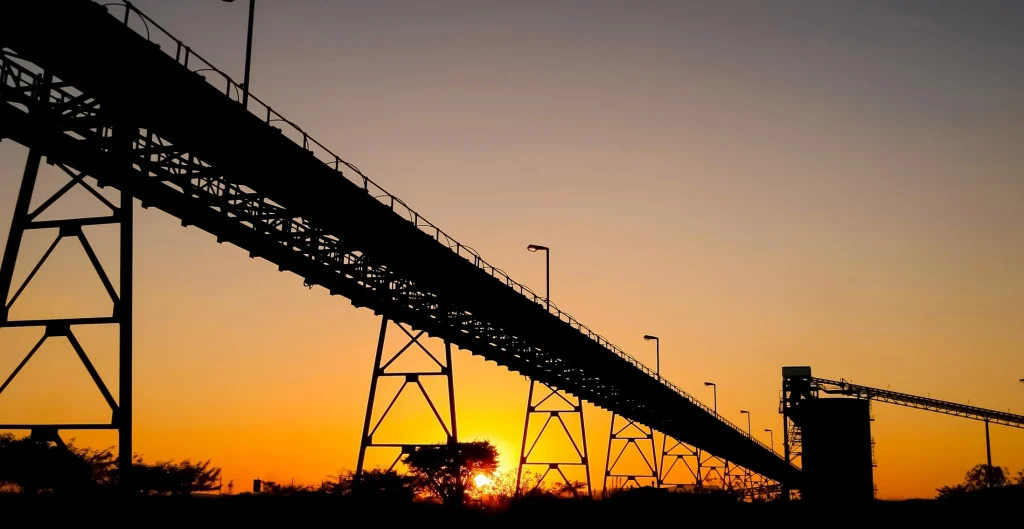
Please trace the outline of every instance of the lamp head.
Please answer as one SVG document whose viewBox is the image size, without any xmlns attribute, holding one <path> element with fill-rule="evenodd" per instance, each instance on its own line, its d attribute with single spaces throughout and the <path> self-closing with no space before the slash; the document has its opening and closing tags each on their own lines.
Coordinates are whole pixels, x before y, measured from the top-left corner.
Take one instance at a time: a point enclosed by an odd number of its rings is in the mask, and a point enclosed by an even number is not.
<svg viewBox="0 0 1024 529">
<path fill-rule="evenodd" d="M 644 334 L 643 339 L 647 341 L 654 340 L 658 340 L 658 337 L 650 335 L 645 335 Z"/>
<path fill-rule="evenodd" d="M 527 249 L 532 252 L 541 251 L 548 251 L 548 248 L 544 246 L 532 244 L 530 244 Z"/>
<path fill-rule="evenodd" d="M 749 414 L 750 412 L 746 410 L 740 410 L 740 413 L 743 414 Z"/>
<path fill-rule="evenodd" d="M 704 382 L 704 386 L 715 386 L 716 384 L 712 382 Z"/>
<path fill-rule="evenodd" d="M 771 429 L 767 429 L 767 428 L 763 431 L 768 432 L 772 432 L 772 430 Z"/>
</svg>

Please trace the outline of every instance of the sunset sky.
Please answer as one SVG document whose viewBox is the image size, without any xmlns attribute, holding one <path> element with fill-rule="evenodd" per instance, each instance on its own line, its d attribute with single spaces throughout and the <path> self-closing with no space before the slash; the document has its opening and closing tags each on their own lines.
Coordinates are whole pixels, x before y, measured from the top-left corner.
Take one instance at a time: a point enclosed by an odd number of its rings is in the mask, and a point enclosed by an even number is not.
<svg viewBox="0 0 1024 529">
<path fill-rule="evenodd" d="M 745 427 L 740 409 L 751 410 L 754 433 L 767 444 L 769 427 L 781 451 L 781 366 L 811 365 L 815 375 L 1024 414 L 1024 249 L 1024 5 L 1018 2 L 754 1 L 512 1 L 354 2 L 259 0 L 255 16 L 252 91 L 440 227 L 540 294 L 544 289 L 544 257 L 525 251 L 530 242 L 551 247 L 552 299 L 558 306 L 652 367 L 655 347 L 641 336 L 660 335 L 662 375 L 710 404 L 709 380 L 717 383 L 719 412 Z M 148 460 L 211 458 L 242 491 L 256 478 L 311 483 L 355 465 L 380 319 L 319 288 L 305 289 L 300 279 L 158 211 L 136 208 L 135 449 Z M 873 407 L 879 498 L 929 497 L 985 458 L 984 426 L 979 422 L 875 403 Z M 460 438 L 493 440 L 507 469 L 515 467 L 522 435 L 528 380 L 457 349 L 454 358 Z M 109 420 L 104 402 L 68 346 L 49 344 L 0 398 L 0 422 Z M 246 2 L 137 0 L 132 2 L 214 64 L 241 80 L 245 53 Z M 80 249 L 67 242 L 17 303 L 11 317 L 104 313 L 103 292 Z M 5 243 L 27 149 L 0 141 L 0 244 Z M 116 396 L 116 330 L 86 330 L 81 339 Z M 0 377 L 6 377 L 38 338 L 39 329 L 0 329 Z M 595 487 L 601 483 L 610 415 L 587 404 L 585 410 Z M 993 463 L 1024 470 L 1024 430 L 992 427 Z M 413 400 L 388 428 L 439 440 Z M 54 234 L 27 237 L 14 282 L 20 283 Z M 96 252 L 116 272 L 116 237 L 97 229 Z M 81 444 L 113 446 L 114 434 L 67 433 Z M 63 212 L 95 212 L 86 194 L 63 203 Z M 52 190 L 63 183 L 54 167 L 44 166 L 42 186 Z"/>
</svg>

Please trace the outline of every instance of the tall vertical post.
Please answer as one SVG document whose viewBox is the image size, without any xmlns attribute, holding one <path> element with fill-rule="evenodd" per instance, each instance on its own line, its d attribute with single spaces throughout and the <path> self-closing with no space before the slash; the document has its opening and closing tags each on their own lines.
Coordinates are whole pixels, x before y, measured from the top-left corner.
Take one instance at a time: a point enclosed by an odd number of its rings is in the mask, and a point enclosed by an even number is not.
<svg viewBox="0 0 1024 529">
<path fill-rule="evenodd" d="M 550 250 L 546 248 L 545 252 L 546 260 L 546 289 L 545 294 L 547 309 L 550 313 L 551 296 L 550 298 Z"/>
<path fill-rule="evenodd" d="M 388 323 L 388 317 L 382 316 L 377 347 L 375 357 L 363 427 L 360 439 L 360 447 L 357 461 L 356 474 L 357 482 L 361 476 L 364 466 L 366 450 L 371 441 L 370 436 L 370 428 L 374 403 L 378 380 L 378 374 L 382 360 L 384 346 Z"/>
<path fill-rule="evenodd" d="M 545 246 L 533 244 L 528 244 L 527 250 L 531 252 L 544 251 L 546 258 L 546 281 L 545 297 L 546 307 L 549 313 L 551 308 L 550 287 L 550 249 Z"/>
<path fill-rule="evenodd" d="M 987 459 L 987 470 L 986 474 L 988 487 L 993 487 L 993 470 L 991 450 L 989 426 L 989 420 L 984 420 L 985 428 L 986 449 Z"/>
<path fill-rule="evenodd" d="M 782 419 L 783 445 L 783 450 L 784 458 L 787 463 L 791 462 L 790 447 L 788 431 L 788 419 L 784 411 L 782 415 Z"/>
<path fill-rule="evenodd" d="M 119 296 L 114 302 L 114 316 L 119 325 L 118 353 L 119 363 L 118 372 L 119 390 L 118 407 L 113 421 L 118 430 L 118 461 L 119 481 L 123 492 L 132 491 L 133 427 L 133 245 L 134 225 L 133 198 L 131 194 L 122 190 L 118 207 L 112 214 L 120 225 L 119 242 Z M 117 154 L 123 157 L 121 164 L 131 164 L 132 146 L 138 135 L 138 129 L 131 126 L 123 112 L 114 111 L 115 129 L 113 133 Z"/>
<path fill-rule="evenodd" d="M 133 224 L 133 197 L 128 193 L 122 191 L 118 213 L 121 225 L 120 236 L 120 297 L 115 308 L 119 322 L 119 396 L 117 421 L 119 454 L 118 459 L 120 478 L 124 490 L 131 490 L 133 446 L 132 436 L 133 426 Z"/>
<path fill-rule="evenodd" d="M 448 373 L 448 387 L 450 427 L 450 432 L 449 443 L 456 444 L 458 439 L 457 430 L 456 409 L 454 387 L 454 379 L 451 346 L 450 342 L 445 341 L 446 364 Z"/>
<path fill-rule="evenodd" d="M 249 0 L 246 54 L 245 67 L 243 85 L 243 108 L 247 108 L 247 103 L 250 90 L 250 76 L 254 19 L 255 0 Z"/>
<path fill-rule="evenodd" d="M 520 455 L 520 461 L 518 466 L 516 486 L 515 488 L 516 494 L 520 494 L 523 470 L 527 454 L 527 442 L 531 412 L 533 401 L 535 382 L 530 378 L 530 386 L 528 391 L 528 395 L 525 418 Z"/>
<path fill-rule="evenodd" d="M 53 76 L 47 72 L 33 97 L 34 106 L 30 110 L 30 116 L 33 120 L 33 143 L 29 148 L 9 233 L 0 267 L 0 293 L 4 294 L 0 300 L 0 325 L 6 324 L 9 316 L 9 299 L 17 257 L 26 230 L 30 221 L 29 212 L 32 196 L 36 183 L 42 156 L 41 141 L 40 137 L 45 130 L 46 117 L 49 113 L 47 102 L 48 94 Z"/>
<path fill-rule="evenodd" d="M 9 314 L 9 300 L 16 260 L 21 245 L 28 220 L 29 208 L 38 173 L 41 160 L 41 149 L 32 146 L 29 151 L 25 166 L 9 234 L 6 244 L 2 262 L 0 262 L 0 292 L 2 296 L 0 307 L 0 325 L 7 323 Z"/>
</svg>

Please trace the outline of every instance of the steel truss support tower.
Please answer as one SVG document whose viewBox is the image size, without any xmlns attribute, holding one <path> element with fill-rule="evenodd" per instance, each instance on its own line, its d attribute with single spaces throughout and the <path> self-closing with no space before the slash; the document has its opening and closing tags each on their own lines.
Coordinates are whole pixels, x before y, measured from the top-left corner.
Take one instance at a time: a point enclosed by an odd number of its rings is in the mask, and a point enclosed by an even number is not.
<svg viewBox="0 0 1024 529">
<path fill-rule="evenodd" d="M 663 439 L 661 455 L 659 486 L 689 489 L 700 489 L 717 486 L 727 490 L 732 490 L 743 498 L 751 501 L 762 498 L 769 498 L 778 493 L 778 486 L 763 476 L 748 469 L 731 464 L 727 461 L 698 448 L 678 441 L 666 435 Z"/>
<path fill-rule="evenodd" d="M 704 473 L 701 487 L 719 486 L 724 490 L 732 491 L 745 500 L 752 501 L 756 499 L 773 499 L 778 495 L 781 489 L 779 484 L 773 482 L 764 476 L 748 469 L 731 463 L 725 459 L 712 455 L 705 451 L 700 451 L 700 468 Z"/>
<path fill-rule="evenodd" d="M 659 486 L 658 456 L 653 429 L 614 413 L 611 418 L 609 439 L 603 488 L 607 491 L 616 488 L 622 489 L 630 487 Z M 632 468 L 622 468 L 622 456 L 632 453 L 638 453 L 644 466 L 636 465 Z M 623 480 L 617 484 L 608 484 L 611 479 Z"/>
<path fill-rule="evenodd" d="M 818 392 L 811 382 L 811 368 L 806 366 L 782 367 L 783 385 L 780 397 L 779 411 L 782 416 L 783 448 L 783 455 L 786 462 L 803 468 L 803 431 L 802 424 L 804 417 L 804 405 L 808 400 L 817 398 Z M 787 500 L 792 498 L 799 497 L 797 492 L 793 490 L 791 484 L 786 483 L 782 489 L 782 498 Z"/>
<path fill-rule="evenodd" d="M 571 467 L 582 468 L 586 477 L 586 495 L 591 495 L 592 491 L 589 460 L 582 400 L 545 384 L 531 379 L 527 403 L 523 437 L 517 476 L 516 489 L 517 494 L 521 492 L 524 467 L 540 467 L 544 469 L 533 488 L 539 487 L 552 471 L 556 473 L 568 492 L 573 495 L 579 494 L 573 482 L 564 472 L 563 467 Z M 570 442 L 575 454 L 551 460 L 539 461 L 531 460 L 531 456 L 546 432 L 549 438 L 564 435 Z M 531 419 L 535 416 L 544 416 L 544 421 L 535 435 L 531 436 L 530 427 Z M 574 424 L 578 419 L 579 427 L 579 435 L 574 435 L 574 431 L 566 421 L 566 416 Z M 553 421 L 558 425 L 552 426 Z"/>
<path fill-rule="evenodd" d="M 707 471 L 702 465 L 703 451 L 697 448 L 672 438 L 666 434 L 662 439 L 659 467 L 660 471 L 658 482 L 659 486 L 666 486 L 676 488 L 685 488 L 702 489 Z"/>
<path fill-rule="evenodd" d="M 37 103 L 28 110 L 36 127 L 26 161 L 9 234 L 0 265 L 0 292 L 3 302 L 0 306 L 0 328 L 40 328 L 41 336 L 0 386 L 1 395 L 50 339 L 67 341 L 111 410 L 111 421 L 103 423 L 48 423 L 0 424 L 0 430 L 28 430 L 33 438 L 63 446 L 61 430 L 116 430 L 118 434 L 118 466 L 121 483 L 128 491 L 131 483 L 132 443 L 132 353 L 133 201 L 130 195 L 122 192 L 118 205 L 114 204 L 85 180 L 91 176 L 101 180 L 104 175 L 86 175 L 47 155 L 45 140 L 52 117 L 49 113 L 52 81 L 48 74 L 32 99 Z M 111 302 L 109 315 L 32 319 L 12 319 L 18 301 L 59 246 L 76 243 L 82 248 Z M 118 397 L 111 392 L 76 335 L 76 331 L 85 326 L 118 326 Z M 110 111 L 84 100 L 77 112 L 95 115 L 102 122 L 116 124 L 101 129 L 103 141 L 107 141 L 111 154 L 124 154 L 125 165 L 130 162 L 131 139 L 137 137 L 138 131 L 112 120 Z M 83 228 L 104 225 L 119 226 L 119 260 L 116 284 L 107 273 Z M 26 277 L 15 286 L 14 278 L 25 235 L 37 231 L 53 233 L 55 237 L 41 257 L 29 270 Z M 89 193 L 105 211 L 105 215 L 81 218 L 59 215 L 52 206 L 71 191 L 78 189 Z M 48 164 L 56 166 L 69 178 L 63 186 L 33 207 L 32 200 L 44 154 Z"/>
<path fill-rule="evenodd" d="M 426 331 L 414 332 L 399 322 L 391 322 L 387 316 L 382 316 L 363 429 L 356 470 L 356 478 L 361 477 L 366 460 L 367 448 L 387 448 L 398 449 L 398 454 L 387 470 L 393 470 L 403 456 L 425 443 L 405 442 L 374 442 L 373 438 L 404 392 L 411 387 L 413 392 L 419 393 L 429 407 L 433 416 L 445 434 L 447 443 L 454 444 L 458 442 L 453 379 L 451 343 L 444 341 L 444 361 L 439 360 L 420 340 Z M 374 408 L 381 378 L 397 377 L 403 381 L 378 419 L 374 422 Z M 446 384 L 447 413 L 448 421 L 444 419 L 435 402 L 421 380 L 430 377 L 443 378 Z M 384 357 L 385 343 L 390 322 L 405 334 L 404 346 L 391 356 Z M 397 363 L 400 359 L 418 355 L 435 365 L 437 370 L 401 369 Z"/>
<path fill-rule="evenodd" d="M 732 490 L 738 484 L 737 477 L 738 468 L 722 458 L 714 455 L 706 451 L 701 451 L 700 456 L 700 467 L 703 474 L 703 486 L 717 486 L 724 490 Z"/>
</svg>

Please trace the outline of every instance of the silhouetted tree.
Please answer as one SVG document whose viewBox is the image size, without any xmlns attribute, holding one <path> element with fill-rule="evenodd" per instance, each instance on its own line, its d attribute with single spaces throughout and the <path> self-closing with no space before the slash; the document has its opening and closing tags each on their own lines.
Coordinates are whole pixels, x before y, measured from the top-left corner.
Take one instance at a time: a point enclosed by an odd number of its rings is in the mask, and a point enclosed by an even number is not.
<svg viewBox="0 0 1024 529">
<path fill-rule="evenodd" d="M 66 446 L 71 452 L 83 460 L 90 468 L 93 481 L 100 485 L 110 485 L 116 483 L 117 475 L 117 457 L 112 448 L 97 450 L 86 448 L 79 448 L 74 446 L 72 442 Z"/>
<path fill-rule="evenodd" d="M 116 456 L 111 448 L 100 450 L 75 447 L 72 441 L 66 444 L 30 437 L 17 438 L 10 434 L 0 434 L 0 482 L 5 490 L 15 489 L 20 492 L 31 493 L 51 492 L 61 494 L 91 491 L 103 486 L 117 484 L 117 466 Z M 209 461 L 194 463 L 190 461 L 145 463 L 139 455 L 133 458 L 133 476 L 140 493 L 152 495 L 183 495 L 195 492 L 217 490 L 221 469 L 211 465 Z"/>
<path fill-rule="evenodd" d="M 417 476 L 400 474 L 393 470 L 377 469 L 364 471 L 357 484 L 353 473 L 348 473 L 338 479 L 338 487 L 355 495 L 369 499 L 399 502 L 410 502 L 414 499 L 418 482 Z"/>
<path fill-rule="evenodd" d="M 516 486 L 518 469 L 509 469 L 505 471 L 491 475 L 491 483 L 484 487 L 482 491 L 483 495 L 488 497 L 495 502 L 501 503 L 511 499 L 517 496 Z M 524 495 L 543 490 L 540 486 L 540 475 L 530 471 L 524 471 L 520 480 L 520 491 L 518 495 Z"/>
<path fill-rule="evenodd" d="M 196 492 L 219 490 L 218 482 L 221 472 L 220 468 L 211 466 L 210 461 L 192 463 L 191 459 L 175 463 L 171 461 L 159 462 L 152 464 L 145 463 L 140 456 L 135 456 L 133 466 L 133 478 L 138 489 L 142 494 L 151 495 L 186 495 Z"/>
<path fill-rule="evenodd" d="M 488 441 L 416 447 L 404 460 L 411 472 L 416 478 L 421 488 L 438 497 L 444 504 L 461 504 L 472 480 L 479 474 L 493 474 L 498 464 L 498 454 L 496 448 Z"/>
<path fill-rule="evenodd" d="M 969 490 L 978 490 L 989 487 L 1000 487 L 1008 484 L 1008 469 L 997 466 L 989 466 L 985 464 L 978 464 L 966 473 L 964 483 Z"/>
<path fill-rule="evenodd" d="M 104 466 L 106 459 L 113 459 L 107 452 L 99 453 L 29 437 L 17 438 L 11 434 L 0 434 L 0 482 L 7 484 L 6 489 L 15 489 L 20 492 L 29 493 L 47 492 L 60 494 L 79 493 L 96 488 L 97 482 L 90 460 Z"/>
<path fill-rule="evenodd" d="M 560 481 L 553 485 L 551 492 L 557 496 L 577 498 L 585 494 L 586 488 L 586 483 L 576 480 L 569 481 L 571 482 Z"/>
<path fill-rule="evenodd" d="M 963 483 L 952 486 L 945 486 L 937 489 L 939 498 L 951 498 L 966 493 L 980 490 L 990 487 L 1000 487 L 1008 485 L 1012 482 L 1008 478 L 1009 470 L 1002 467 L 994 466 L 989 467 L 987 464 L 979 464 L 966 472 Z"/>
<path fill-rule="evenodd" d="M 271 481 L 263 481 L 262 484 L 261 494 L 272 496 L 295 496 L 310 495 L 316 493 L 321 493 L 321 489 L 314 488 L 313 486 L 299 484 L 297 485 L 293 483 L 289 484 L 281 484 Z"/>
</svg>

